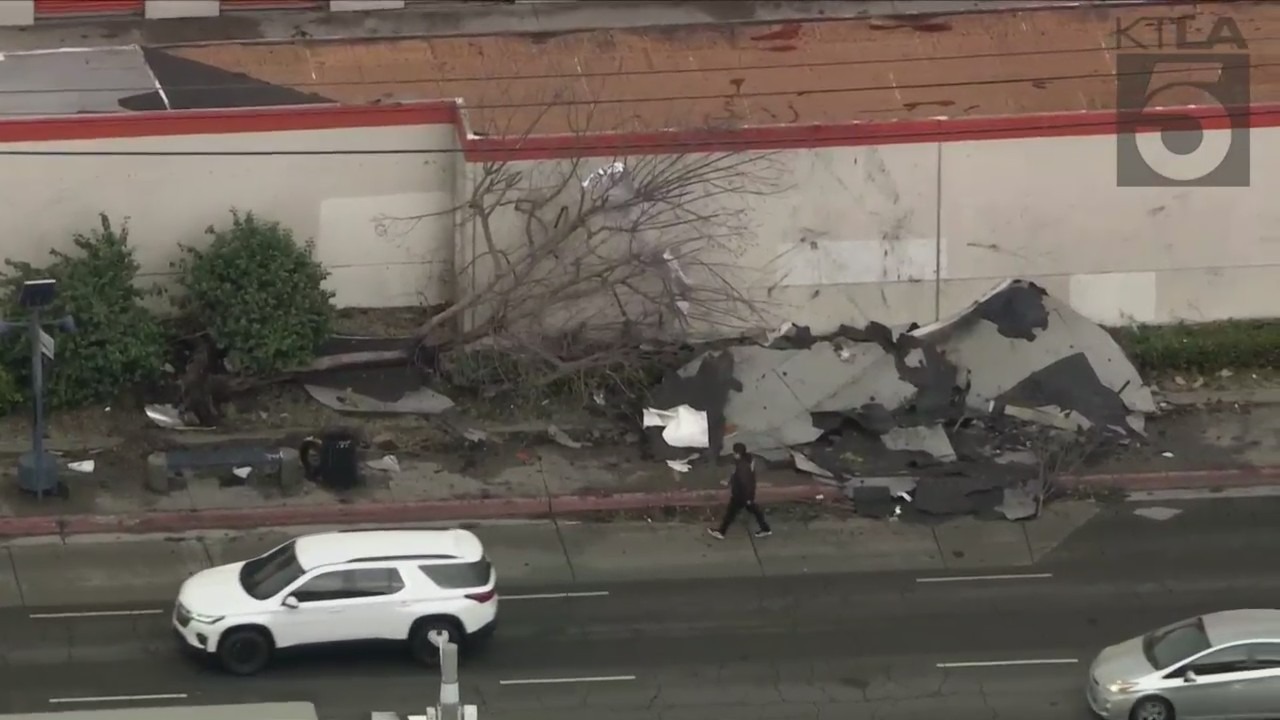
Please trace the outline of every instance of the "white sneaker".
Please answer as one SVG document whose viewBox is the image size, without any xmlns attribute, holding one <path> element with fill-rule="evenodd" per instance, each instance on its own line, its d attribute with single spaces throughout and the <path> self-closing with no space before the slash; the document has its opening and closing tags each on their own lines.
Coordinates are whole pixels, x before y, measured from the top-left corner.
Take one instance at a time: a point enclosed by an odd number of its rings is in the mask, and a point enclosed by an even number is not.
<svg viewBox="0 0 1280 720">
<path fill-rule="evenodd" d="M 707 533 L 714 538 L 720 540 L 725 540 L 725 535 L 718 530 L 714 528 L 708 528 Z"/>
<path fill-rule="evenodd" d="M 759 530 L 752 535 L 757 538 L 763 538 L 768 537 L 772 535 L 772 530 Z"/>
</svg>

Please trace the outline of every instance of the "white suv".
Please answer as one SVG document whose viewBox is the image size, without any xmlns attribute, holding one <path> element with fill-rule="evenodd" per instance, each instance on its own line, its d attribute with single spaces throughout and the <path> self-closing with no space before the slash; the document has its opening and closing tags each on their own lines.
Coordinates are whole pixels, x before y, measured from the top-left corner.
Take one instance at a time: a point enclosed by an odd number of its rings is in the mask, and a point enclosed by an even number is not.
<svg viewBox="0 0 1280 720">
<path fill-rule="evenodd" d="M 275 649 L 366 640 L 406 640 L 417 660 L 429 664 L 438 660 L 438 650 L 429 637 L 431 631 L 444 631 L 459 645 L 484 637 L 494 630 L 497 610 L 496 577 L 479 539 L 467 530 L 370 530 L 333 532 L 298 537 L 252 560 L 205 569 L 191 576 L 181 585 L 172 621 L 183 646 L 213 655 L 228 673 L 253 675 L 267 666 Z"/>
</svg>

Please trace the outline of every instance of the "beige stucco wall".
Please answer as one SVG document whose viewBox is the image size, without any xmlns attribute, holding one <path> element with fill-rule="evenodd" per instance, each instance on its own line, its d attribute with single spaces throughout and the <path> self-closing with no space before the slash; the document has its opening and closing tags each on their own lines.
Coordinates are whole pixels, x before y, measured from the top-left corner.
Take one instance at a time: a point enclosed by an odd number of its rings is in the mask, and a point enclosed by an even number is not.
<svg viewBox="0 0 1280 720">
<path fill-rule="evenodd" d="M 929 321 L 958 310 L 1006 277 L 1033 278 L 1089 316 L 1108 324 L 1276 316 L 1272 290 L 1280 261 L 1279 128 L 1253 131 L 1253 184 L 1245 189 L 1116 188 L 1115 141 L 1111 136 L 989 141 L 790 151 L 768 154 L 766 173 L 774 182 L 759 196 L 727 200 L 743 232 L 706 244 L 704 260 L 715 265 L 762 312 L 755 324 L 774 327 L 787 319 L 825 332 L 843 323 Z M 480 166 L 452 154 L 233 155 L 238 151 L 424 150 L 457 147 L 452 125 L 11 144 L 5 150 L 229 153 L 215 156 L 8 156 L 0 231 L 6 257 L 41 263 L 49 247 L 67 248 L 72 232 L 92 228 L 101 209 L 118 221 L 127 216 L 145 272 L 164 279 L 180 242 L 199 243 L 206 225 L 224 222 L 232 205 L 283 222 L 304 239 L 314 239 L 340 306 L 396 306 L 449 301 L 483 278 L 483 265 L 461 274 L 477 251 L 477 235 L 447 212 L 465 199 Z M 563 176 L 565 160 L 512 163 L 524 185 L 545 187 Z M 509 248 L 525 239 L 510 208 L 494 217 L 498 234 Z M 574 303 L 558 319 L 610 316 L 602 304 Z M 582 162 L 571 185 L 575 193 L 583 176 L 613 159 Z"/>
<path fill-rule="evenodd" d="M 736 242 L 707 252 L 733 267 L 734 282 L 748 290 L 771 325 L 789 320 L 824 331 L 873 319 L 888 323 L 927 322 L 959 310 L 1006 277 L 1032 278 L 1095 320 L 1108 324 L 1155 323 L 1277 316 L 1273 293 L 1280 255 L 1280 204 L 1273 199 L 1280 187 L 1280 129 L 1256 129 L 1252 135 L 1253 176 L 1250 188 L 1119 188 L 1115 182 L 1115 137 L 1048 138 L 792 151 L 774 155 L 786 180 L 782 187 L 747 203 L 747 232 Z M 610 163 L 607 159 L 588 163 L 584 171 Z"/>
<path fill-rule="evenodd" d="M 1193 321 L 1278 316 L 1273 289 L 1280 275 L 1280 204 L 1274 200 L 1280 188 L 1280 128 L 1252 130 L 1252 185 L 1248 188 L 1119 188 L 1115 187 L 1116 145 L 1112 136 L 946 144 L 942 146 L 942 232 L 946 259 L 946 295 L 954 302 L 972 296 L 978 286 L 1012 274 L 1035 276 L 1086 314 L 1105 323 Z"/>
<path fill-rule="evenodd" d="M 0 224 L 6 258 L 44 263 L 49 248 L 69 248 L 71 234 L 96 227 L 99 210 L 118 222 L 128 217 L 132 240 L 145 273 L 165 280 L 180 243 L 201 244 L 206 226 L 227 223 L 232 206 L 283 223 L 301 240 L 315 240 L 317 256 L 332 272 L 329 282 L 341 307 L 384 307 L 443 302 L 451 292 L 453 239 L 452 207 L 458 154 L 359 154 L 377 150 L 425 150 L 456 147 L 456 130 L 449 125 L 183 136 L 4 144 L 5 151 L 77 152 L 212 153 L 203 155 L 109 156 L 5 156 L 5 187 Z M 237 155 L 233 152 L 323 152 L 313 155 Z M 443 212 L 420 220 L 404 219 Z"/>
<path fill-rule="evenodd" d="M 724 198 L 702 205 L 741 230 L 736 236 L 709 242 L 686 267 L 704 263 L 723 273 L 729 284 L 749 297 L 755 312 L 754 327 L 775 327 L 788 320 L 824 330 L 874 320 L 894 322 L 935 319 L 938 241 L 938 148 L 937 144 L 753 153 L 744 171 L 760 179 L 759 194 L 734 199 Z M 528 177 L 527 187 L 542 188 L 570 170 L 580 177 L 615 161 L 610 158 L 583 162 L 573 169 L 567 161 L 518 163 L 511 167 Z M 499 212 L 495 235 L 505 232 L 513 248 L 525 241 L 524 224 L 517 211 Z M 465 231 L 460 243 L 464 250 L 479 246 Z M 614 301 L 605 296 L 597 309 L 604 314 Z M 724 225 L 707 225 L 706 234 L 721 234 Z M 741 327 L 741 323 L 726 322 L 727 327 Z"/>
</svg>

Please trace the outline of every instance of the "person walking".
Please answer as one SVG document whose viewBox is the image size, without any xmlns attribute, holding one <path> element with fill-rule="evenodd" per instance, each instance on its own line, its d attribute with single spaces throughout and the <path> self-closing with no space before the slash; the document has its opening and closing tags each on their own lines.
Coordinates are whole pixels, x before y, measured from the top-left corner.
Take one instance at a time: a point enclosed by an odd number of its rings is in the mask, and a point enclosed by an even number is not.
<svg viewBox="0 0 1280 720">
<path fill-rule="evenodd" d="M 727 531 L 739 512 L 745 509 L 754 517 L 758 525 L 758 530 L 754 533 L 754 537 L 763 538 L 773 533 L 762 511 L 756 503 L 756 485 L 755 458 L 748 453 L 745 445 L 740 442 L 733 445 L 735 466 L 729 481 L 730 499 L 720 526 L 707 529 L 708 534 L 717 539 L 723 540 Z"/>
</svg>

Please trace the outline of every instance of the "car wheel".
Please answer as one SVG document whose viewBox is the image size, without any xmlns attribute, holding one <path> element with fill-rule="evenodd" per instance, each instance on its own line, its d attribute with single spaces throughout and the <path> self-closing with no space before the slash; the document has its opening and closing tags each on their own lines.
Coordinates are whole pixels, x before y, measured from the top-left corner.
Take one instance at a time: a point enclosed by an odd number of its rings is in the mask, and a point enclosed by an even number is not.
<svg viewBox="0 0 1280 720">
<path fill-rule="evenodd" d="M 1130 720 L 1175 720 L 1175 714 L 1172 706 L 1168 701 L 1160 697 L 1151 696 L 1143 698 L 1136 702 L 1130 713 Z"/>
<path fill-rule="evenodd" d="M 432 642 L 431 637 L 434 632 L 441 632 L 447 634 L 449 642 L 459 644 L 461 639 L 461 632 L 455 623 L 442 619 L 421 619 L 416 622 L 411 630 L 409 640 L 411 651 L 415 660 L 422 664 L 434 667 L 439 665 L 439 648 Z"/>
<path fill-rule="evenodd" d="M 272 654 L 272 643 L 264 632 L 249 628 L 234 629 L 224 634 L 219 643 L 217 654 L 222 668 L 232 674 L 242 676 L 254 675 L 263 670 L 269 662 Z"/>
</svg>

